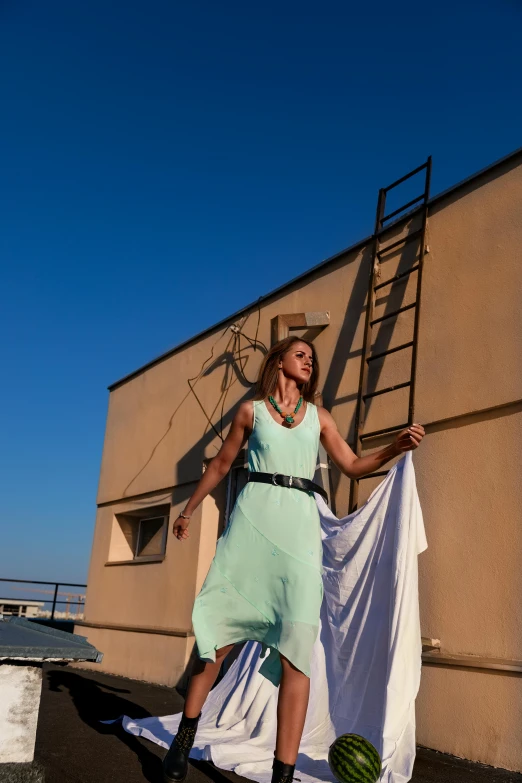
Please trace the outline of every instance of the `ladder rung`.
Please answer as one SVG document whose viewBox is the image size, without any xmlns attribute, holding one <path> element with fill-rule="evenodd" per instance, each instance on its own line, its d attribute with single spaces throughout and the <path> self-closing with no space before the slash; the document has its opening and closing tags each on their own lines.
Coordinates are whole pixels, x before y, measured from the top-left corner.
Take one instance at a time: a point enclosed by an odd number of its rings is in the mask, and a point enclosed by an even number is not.
<svg viewBox="0 0 522 783">
<path fill-rule="evenodd" d="M 425 192 L 419 196 L 411 200 L 411 201 L 392 212 L 385 216 L 381 218 L 381 224 L 386 221 L 403 211 L 407 209 L 408 207 L 412 206 L 422 199 L 425 199 Z"/>
<path fill-rule="evenodd" d="M 410 269 L 406 271 L 394 276 L 383 282 L 374 287 L 373 290 L 375 291 L 385 286 L 393 283 L 409 275 L 413 272 L 418 270 L 421 265 L 417 264 Z"/>
<path fill-rule="evenodd" d="M 422 229 L 418 229 L 405 237 L 402 238 L 385 247 L 378 250 L 377 253 L 378 256 L 382 255 L 399 246 L 413 240 L 422 234 Z"/>
<path fill-rule="evenodd" d="M 383 434 L 389 433 L 395 431 L 399 431 L 408 427 L 408 423 L 399 425 L 395 425 L 391 427 L 385 428 L 367 433 L 365 433 L 360 436 L 360 440 L 361 440 Z"/>
<path fill-rule="evenodd" d="M 389 313 L 374 320 L 370 322 L 370 326 L 372 326 L 376 323 L 382 321 L 386 319 L 394 316 L 411 308 L 416 306 L 417 302 L 416 301 L 408 305 L 403 307 Z"/>
<path fill-rule="evenodd" d="M 407 381 L 409 382 L 404 382 L 400 384 L 388 387 L 368 394 L 362 395 L 362 399 L 365 399 L 383 394 L 392 391 L 411 385 L 411 381 Z"/>
<path fill-rule="evenodd" d="M 411 219 L 426 208 L 426 202 L 425 200 L 411 210 L 410 210 L 403 215 L 403 219 L 407 216 Z M 382 226 L 376 231 L 374 235 L 378 239 L 383 235 L 387 234 L 390 230 L 394 224 L 393 222 L 388 225 L 383 227 Z M 407 209 L 404 206 L 403 209 Z"/>
<path fill-rule="evenodd" d="M 413 346 L 415 342 L 411 341 L 406 343 L 379 353 L 369 357 L 365 360 L 368 362 L 382 357 L 397 351 Z"/>
<path fill-rule="evenodd" d="M 426 162 L 394 182 L 390 185 L 382 189 L 386 192 L 390 190 L 408 179 L 421 171 L 428 166 L 428 163 Z"/>
<path fill-rule="evenodd" d="M 378 472 L 364 475 L 359 478 L 353 480 L 359 481 L 365 479 L 383 476 L 387 475 L 389 471 L 380 471 L 382 472 Z"/>
</svg>

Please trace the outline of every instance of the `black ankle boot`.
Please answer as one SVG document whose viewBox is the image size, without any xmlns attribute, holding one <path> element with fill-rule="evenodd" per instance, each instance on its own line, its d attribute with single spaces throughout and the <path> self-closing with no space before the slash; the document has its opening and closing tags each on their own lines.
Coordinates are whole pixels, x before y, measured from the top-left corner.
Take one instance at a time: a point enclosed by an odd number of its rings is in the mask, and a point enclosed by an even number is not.
<svg viewBox="0 0 522 783">
<path fill-rule="evenodd" d="M 163 767 L 164 783 L 178 783 L 184 780 L 187 774 L 188 768 L 188 757 L 194 741 L 198 723 L 201 716 L 201 712 L 196 718 L 188 718 L 183 711 L 177 733 L 163 761 Z"/>
<path fill-rule="evenodd" d="M 294 780 L 300 781 L 299 777 L 294 779 L 293 775 L 295 770 L 295 765 L 285 763 L 274 757 L 272 769 L 272 779 L 271 783 L 290 783 Z"/>
</svg>

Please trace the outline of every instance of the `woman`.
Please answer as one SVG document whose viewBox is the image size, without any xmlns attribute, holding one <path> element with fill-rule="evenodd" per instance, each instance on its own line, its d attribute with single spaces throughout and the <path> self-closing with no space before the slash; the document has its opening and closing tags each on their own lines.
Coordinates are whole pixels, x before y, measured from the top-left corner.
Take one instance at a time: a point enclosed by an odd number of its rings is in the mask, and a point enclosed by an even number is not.
<svg viewBox="0 0 522 783">
<path fill-rule="evenodd" d="M 187 774 L 188 762 L 202 708 L 224 660 L 236 643 L 252 639 L 262 642 L 264 652 L 271 652 L 258 671 L 279 687 L 277 707 L 277 733 L 272 783 L 291 783 L 308 706 L 310 679 L 309 661 L 318 630 L 323 589 L 322 544 L 319 515 L 313 492 L 324 491 L 311 481 L 315 473 L 319 439 L 336 466 L 349 478 L 358 478 L 375 471 L 402 452 L 416 448 L 425 434 L 421 424 L 414 424 L 398 433 L 390 445 L 359 459 L 342 438 L 330 413 L 313 403 L 320 373 L 314 344 L 296 337 L 289 337 L 272 346 L 260 367 L 255 398 L 240 405 L 224 442 L 200 480 L 185 508 L 174 523 L 174 533 L 180 542 L 189 537 L 188 528 L 191 514 L 228 472 L 239 450 L 248 439 L 249 480 L 238 496 L 224 532 L 218 540 L 215 555 L 194 605 L 192 617 L 198 651 L 178 731 L 163 763 L 164 781 L 182 781 Z"/>
</svg>

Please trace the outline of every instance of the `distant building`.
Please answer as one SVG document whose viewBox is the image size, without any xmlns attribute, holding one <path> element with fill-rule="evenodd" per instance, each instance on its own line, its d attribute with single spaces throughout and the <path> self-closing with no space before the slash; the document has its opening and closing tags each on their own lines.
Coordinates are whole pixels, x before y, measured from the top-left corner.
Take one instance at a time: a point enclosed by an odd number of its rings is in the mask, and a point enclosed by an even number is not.
<svg viewBox="0 0 522 783">
<path fill-rule="evenodd" d="M 21 600 L 6 598 L 4 599 L 0 598 L 0 614 L 7 616 L 17 616 L 29 618 L 39 616 L 40 608 L 44 606 L 44 602 Z"/>
</svg>

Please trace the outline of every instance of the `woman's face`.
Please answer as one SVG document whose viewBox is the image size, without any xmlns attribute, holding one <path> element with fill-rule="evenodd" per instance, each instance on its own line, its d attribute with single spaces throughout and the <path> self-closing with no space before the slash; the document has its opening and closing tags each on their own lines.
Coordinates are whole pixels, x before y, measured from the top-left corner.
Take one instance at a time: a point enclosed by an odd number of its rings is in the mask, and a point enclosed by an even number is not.
<svg viewBox="0 0 522 783">
<path fill-rule="evenodd" d="M 279 366 L 283 371 L 284 375 L 294 379 L 298 385 L 308 382 L 311 376 L 313 364 L 313 356 L 311 347 L 305 342 L 298 341 L 293 343 L 287 352 L 281 357 Z"/>
</svg>

